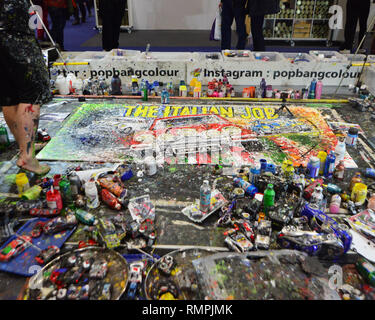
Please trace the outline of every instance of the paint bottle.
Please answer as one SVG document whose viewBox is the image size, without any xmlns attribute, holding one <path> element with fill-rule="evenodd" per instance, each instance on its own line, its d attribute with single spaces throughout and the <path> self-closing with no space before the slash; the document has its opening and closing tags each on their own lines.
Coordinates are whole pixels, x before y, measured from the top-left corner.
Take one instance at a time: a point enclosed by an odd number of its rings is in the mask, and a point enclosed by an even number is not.
<svg viewBox="0 0 375 320">
<path fill-rule="evenodd" d="M 267 168 L 267 160 L 265 159 L 261 159 L 259 160 L 260 164 L 260 168 L 261 172 L 265 172 Z"/>
<path fill-rule="evenodd" d="M 92 225 L 94 224 L 96 219 L 94 215 L 84 210 L 80 209 L 76 209 L 75 214 L 76 218 L 82 223 L 88 225 Z"/>
<path fill-rule="evenodd" d="M 323 195 L 322 191 L 323 191 L 322 187 L 318 184 L 315 188 L 314 191 L 311 196 L 310 201 L 311 204 L 314 204 L 320 209 L 322 205 L 324 196 Z"/>
<path fill-rule="evenodd" d="M 209 181 L 208 180 L 204 180 L 202 185 L 200 189 L 200 211 L 206 213 L 208 212 L 210 208 L 211 198 L 211 189 L 209 185 Z"/>
<path fill-rule="evenodd" d="M 244 88 L 242 93 L 242 97 L 245 98 L 250 98 L 250 93 L 249 88 Z"/>
<path fill-rule="evenodd" d="M 346 151 L 346 145 L 345 140 L 339 140 L 339 141 L 335 149 L 336 161 L 343 161 L 345 157 Z"/>
<path fill-rule="evenodd" d="M 207 95 L 208 97 L 212 97 L 212 96 L 214 92 L 215 87 L 213 83 L 211 82 L 209 82 L 208 85 Z"/>
<path fill-rule="evenodd" d="M 309 177 L 314 179 L 318 177 L 320 168 L 320 160 L 318 157 L 312 156 L 311 158 L 310 156 L 309 162 L 307 166 L 307 170 L 308 174 Z"/>
<path fill-rule="evenodd" d="M 342 189 L 338 186 L 336 184 L 328 183 L 327 187 L 327 191 L 332 194 L 337 194 L 342 192 Z"/>
<path fill-rule="evenodd" d="M 327 153 L 324 151 L 319 151 L 318 155 L 317 156 L 320 160 L 320 164 L 319 175 L 323 175 L 324 174 L 324 170 L 327 157 Z"/>
<path fill-rule="evenodd" d="M 340 210 L 341 200 L 341 199 L 340 195 L 336 194 L 334 194 L 331 199 L 331 201 L 330 205 L 329 210 L 331 214 L 338 214 Z"/>
<path fill-rule="evenodd" d="M 337 179 L 342 181 L 344 179 L 345 165 L 344 161 L 343 160 L 339 162 L 339 163 L 336 167 L 334 173 L 334 177 Z"/>
<path fill-rule="evenodd" d="M 265 211 L 267 212 L 268 210 L 269 209 L 274 206 L 275 202 L 275 192 L 273 188 L 273 184 L 268 184 L 266 189 L 264 193 L 264 201 L 263 203 Z"/>
<path fill-rule="evenodd" d="M 156 161 L 154 157 L 150 156 L 150 157 L 145 158 L 144 163 L 145 171 L 146 175 L 151 176 L 156 174 L 157 172 L 157 165 Z"/>
<path fill-rule="evenodd" d="M 322 81 L 318 81 L 316 84 L 316 89 L 315 98 L 317 99 L 321 99 L 322 92 L 323 86 Z"/>
<path fill-rule="evenodd" d="M 27 200 L 35 200 L 39 199 L 40 194 L 42 190 L 42 187 L 38 186 L 39 185 L 34 185 L 34 186 L 28 189 L 23 193 L 21 198 Z"/>
<path fill-rule="evenodd" d="M 78 95 L 82 95 L 83 93 L 83 80 L 79 78 L 76 78 L 74 79 L 72 84 L 74 89 L 74 93 Z"/>
<path fill-rule="evenodd" d="M 66 205 L 71 204 L 73 201 L 72 193 L 71 189 L 71 185 L 68 179 L 62 179 L 59 183 L 60 190 L 63 202 Z"/>
<path fill-rule="evenodd" d="M 368 201 L 368 205 L 367 208 L 372 210 L 375 211 L 375 193 L 373 193 Z"/>
<path fill-rule="evenodd" d="M 0 146 L 6 147 L 10 145 L 9 137 L 8 134 L 7 130 L 5 126 L 0 125 Z"/>
<path fill-rule="evenodd" d="M 267 87 L 266 85 L 266 98 L 272 98 L 273 96 L 273 94 L 272 85 L 268 85 Z"/>
<path fill-rule="evenodd" d="M 105 188 L 116 196 L 122 199 L 123 198 L 125 198 L 127 194 L 127 190 L 123 188 L 118 184 L 110 180 L 105 178 L 102 178 L 98 180 L 101 187 Z"/>
<path fill-rule="evenodd" d="M 73 84 L 76 78 L 74 74 L 73 73 L 69 73 L 66 78 L 67 84 L 68 84 L 69 94 L 73 94 L 75 92 Z"/>
<path fill-rule="evenodd" d="M 110 192 L 106 189 L 102 189 L 101 192 L 101 197 L 102 201 L 108 205 L 111 209 L 117 210 L 121 210 L 121 205 L 117 198 Z"/>
<path fill-rule="evenodd" d="M 300 91 L 298 90 L 296 90 L 295 93 L 295 99 L 300 99 L 301 97 Z"/>
<path fill-rule="evenodd" d="M 169 104 L 170 102 L 169 92 L 165 89 L 164 88 L 161 94 L 161 103 L 164 104 Z"/>
<path fill-rule="evenodd" d="M 81 191 L 82 185 L 81 181 L 76 173 L 74 171 L 69 175 L 69 179 L 72 196 L 74 196 L 78 195 Z"/>
<path fill-rule="evenodd" d="M 69 85 L 66 77 L 63 77 L 65 76 L 61 74 L 57 76 L 55 83 L 55 85 L 57 89 L 58 90 L 60 95 L 68 95 L 70 91 L 69 90 Z"/>
<path fill-rule="evenodd" d="M 239 177 L 234 179 L 234 183 L 237 187 L 238 186 L 244 190 L 246 195 L 253 197 L 258 191 L 258 189 L 254 186 L 248 182 L 243 179 Z"/>
<path fill-rule="evenodd" d="M 351 200 L 356 204 L 354 205 L 359 206 L 363 205 L 366 199 L 367 195 L 367 185 L 366 185 L 362 183 L 356 183 L 353 188 L 351 195 Z"/>
<path fill-rule="evenodd" d="M 316 79 L 313 79 L 310 85 L 310 87 L 308 95 L 308 99 L 315 99 L 316 87 L 317 82 Z"/>
<path fill-rule="evenodd" d="M 303 88 L 302 91 L 302 99 L 304 99 L 304 100 L 308 99 L 309 95 L 309 91 L 305 88 Z"/>
<path fill-rule="evenodd" d="M 121 80 L 117 74 L 116 74 L 112 77 L 111 82 L 111 95 L 122 95 L 122 89 L 121 91 L 122 84 Z M 142 81 L 143 83 L 143 80 Z"/>
<path fill-rule="evenodd" d="M 336 156 L 335 155 L 334 151 L 331 151 L 329 155 L 328 155 L 326 160 L 324 172 L 324 176 L 327 178 L 332 178 L 335 167 Z"/>
<path fill-rule="evenodd" d="M 133 96 L 134 96 L 138 95 L 139 87 L 138 80 L 137 76 L 132 76 L 131 91 Z"/>
<path fill-rule="evenodd" d="M 349 130 L 345 141 L 348 146 L 355 146 L 358 138 L 358 134 L 359 130 L 357 128 L 351 127 Z"/>
<path fill-rule="evenodd" d="M 251 179 L 249 175 L 249 180 L 254 186 L 255 184 L 256 183 L 261 172 L 260 166 L 258 163 L 257 165 L 251 168 L 250 171 Z"/>
<path fill-rule="evenodd" d="M 87 207 L 91 209 L 97 208 L 99 205 L 99 199 L 98 192 L 95 181 L 92 179 L 85 183 L 84 190 L 85 188 L 85 194 L 87 198 Z"/>
<path fill-rule="evenodd" d="M 148 90 L 146 86 L 141 90 L 142 101 L 148 101 Z"/>
<path fill-rule="evenodd" d="M 361 257 L 357 260 L 356 265 L 358 271 L 367 282 L 373 286 L 375 286 L 375 269 L 374 265 L 373 265 L 363 258 Z"/>
<path fill-rule="evenodd" d="M 16 179 L 15 180 L 18 190 L 19 195 L 21 198 L 21 196 L 24 192 L 30 188 L 30 186 L 28 178 L 25 173 L 20 173 L 16 175 Z"/>
<path fill-rule="evenodd" d="M 55 189 L 51 186 L 51 189 L 47 192 L 46 196 L 47 204 L 48 208 L 53 209 L 62 210 L 63 206 L 61 195 L 59 191 Z"/>
<path fill-rule="evenodd" d="M 292 163 L 289 163 L 285 171 L 285 176 L 287 180 L 293 180 L 295 171 L 294 167 Z"/>
<path fill-rule="evenodd" d="M 187 97 L 187 89 L 186 85 L 180 85 L 179 90 L 179 96 L 182 97 Z"/>
<path fill-rule="evenodd" d="M 375 169 L 369 168 L 368 167 L 365 171 L 365 176 L 371 178 L 375 178 Z"/>
<path fill-rule="evenodd" d="M 265 98 L 266 96 L 266 90 L 267 86 L 266 82 L 264 78 L 263 77 L 260 83 L 260 90 L 261 98 Z"/>
<path fill-rule="evenodd" d="M 253 86 L 252 86 L 248 88 L 249 90 L 249 97 L 251 98 L 255 98 L 256 90 L 257 89 Z"/>
<path fill-rule="evenodd" d="M 195 87 L 194 90 L 194 98 L 201 98 L 201 94 L 202 90 L 201 89 L 201 84 L 199 87 L 199 85 Z"/>
<path fill-rule="evenodd" d="M 349 188 L 349 190 L 351 193 L 353 189 L 355 185 L 355 184 L 360 183 L 362 183 L 362 180 L 360 172 L 357 172 L 353 177 L 351 180 Z"/>
<path fill-rule="evenodd" d="M 55 176 L 54 174 L 53 181 L 53 185 L 54 189 L 58 190 L 60 189 L 59 184 L 62 179 L 62 176 L 60 174 L 56 174 Z"/>
</svg>

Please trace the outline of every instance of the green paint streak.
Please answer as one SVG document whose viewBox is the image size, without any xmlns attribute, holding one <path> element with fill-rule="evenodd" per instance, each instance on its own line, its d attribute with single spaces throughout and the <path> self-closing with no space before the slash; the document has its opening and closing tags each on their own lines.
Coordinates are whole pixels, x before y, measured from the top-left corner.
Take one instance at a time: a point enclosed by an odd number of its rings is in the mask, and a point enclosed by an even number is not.
<svg viewBox="0 0 375 320">
<path fill-rule="evenodd" d="M 288 137 L 288 138 L 302 145 L 310 147 L 314 147 L 319 141 L 318 141 L 317 137 L 312 136 L 308 135 L 289 134 Z"/>
</svg>

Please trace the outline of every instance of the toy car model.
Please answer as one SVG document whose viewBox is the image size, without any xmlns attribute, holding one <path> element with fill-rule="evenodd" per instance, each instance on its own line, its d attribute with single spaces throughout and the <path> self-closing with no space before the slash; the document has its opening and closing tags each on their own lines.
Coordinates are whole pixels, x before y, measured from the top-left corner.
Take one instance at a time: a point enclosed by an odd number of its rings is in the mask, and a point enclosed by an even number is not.
<svg viewBox="0 0 375 320">
<path fill-rule="evenodd" d="M 121 241 L 116 232 L 116 228 L 112 222 L 109 219 L 101 218 L 99 220 L 99 235 L 107 247 L 107 248 L 112 249 L 118 247 L 121 243 Z"/>
<path fill-rule="evenodd" d="M 272 231 L 272 222 L 268 220 L 261 220 L 259 224 L 258 225 L 257 230 L 257 234 L 263 235 L 265 236 L 269 236 L 270 238 Z"/>
<path fill-rule="evenodd" d="M 44 217 L 52 217 L 58 215 L 60 212 L 60 210 L 54 209 L 44 209 L 33 208 L 35 209 L 31 209 L 29 213 L 33 216 Z"/>
<path fill-rule="evenodd" d="M 42 142 L 46 142 L 51 140 L 51 138 L 49 134 L 47 133 L 46 129 L 42 129 L 40 127 L 37 131 L 37 140 Z"/>
<path fill-rule="evenodd" d="M 309 204 L 305 204 L 301 213 L 301 216 L 305 216 L 309 219 L 309 223 L 312 229 L 320 232 L 329 233 L 333 233 L 336 237 L 340 239 L 343 244 L 344 248 L 344 254 L 351 248 L 352 237 L 348 231 L 348 228 L 344 225 L 338 223 L 333 219 L 318 209 L 315 209 L 309 206 Z"/>
<path fill-rule="evenodd" d="M 153 300 L 161 300 L 164 294 L 170 293 L 173 298 L 176 299 L 178 298 L 179 294 L 178 288 L 174 282 L 170 280 L 160 280 L 154 287 L 153 285 L 151 296 Z"/>
<path fill-rule="evenodd" d="M 259 234 L 257 234 L 255 241 L 255 247 L 259 250 L 268 250 L 270 245 L 271 240 L 270 236 L 266 236 Z"/>
<path fill-rule="evenodd" d="M 21 253 L 27 248 L 31 245 L 32 238 L 29 236 L 24 235 L 19 237 L 12 241 L 3 248 L 0 253 L 0 261 L 5 262 L 9 261 L 20 254 Z"/>
<path fill-rule="evenodd" d="M 318 255 L 323 258 L 333 258 L 342 255 L 344 252 L 344 246 L 340 239 L 333 234 L 328 234 L 306 231 L 302 231 L 292 226 L 285 226 L 282 230 L 278 235 L 277 239 L 279 244 L 284 248 L 289 249 L 293 249 L 303 251 L 311 255 Z"/>
<path fill-rule="evenodd" d="M 45 223 L 46 222 L 42 222 L 40 221 L 36 223 L 30 233 L 31 237 L 36 238 L 37 238 L 42 234 Z"/>
<path fill-rule="evenodd" d="M 290 223 L 291 219 L 293 218 L 294 210 L 294 209 L 286 204 L 282 207 L 278 207 L 280 206 L 274 208 L 268 212 L 268 215 L 272 222 L 272 225 L 277 228 L 281 228 L 286 225 Z"/>
<path fill-rule="evenodd" d="M 35 258 L 36 261 L 40 264 L 45 264 L 48 262 L 56 255 L 60 252 L 60 249 L 58 247 L 54 246 L 48 246 L 47 249 L 41 251 Z"/>
<path fill-rule="evenodd" d="M 67 298 L 70 300 L 78 300 L 79 296 L 79 295 L 81 288 L 82 287 L 78 286 L 71 284 L 68 288 L 67 294 Z"/>
<path fill-rule="evenodd" d="M 159 262 L 158 267 L 160 271 L 166 275 L 170 275 L 173 268 L 175 264 L 173 257 L 169 255 L 165 255 Z"/>
<path fill-rule="evenodd" d="M 64 287 L 65 281 L 65 276 L 68 270 L 69 269 L 64 268 L 60 268 L 53 271 L 52 272 L 49 280 L 56 285 L 59 289 L 63 287 Z"/>
<path fill-rule="evenodd" d="M 68 215 L 65 217 L 58 217 L 53 219 L 49 221 L 44 225 L 43 230 L 47 235 L 53 234 L 70 229 L 74 228 L 77 224 L 77 221 L 75 215 Z"/>
<path fill-rule="evenodd" d="M 108 270 L 108 266 L 107 262 L 103 260 L 104 261 L 95 261 L 92 265 L 89 273 L 89 277 L 92 279 L 103 279 L 106 275 Z"/>
<path fill-rule="evenodd" d="M 237 252 L 246 252 L 252 250 L 254 246 L 253 245 L 241 232 L 238 232 L 233 234 L 226 237 L 224 241 L 229 247 L 230 248 Z"/>
</svg>

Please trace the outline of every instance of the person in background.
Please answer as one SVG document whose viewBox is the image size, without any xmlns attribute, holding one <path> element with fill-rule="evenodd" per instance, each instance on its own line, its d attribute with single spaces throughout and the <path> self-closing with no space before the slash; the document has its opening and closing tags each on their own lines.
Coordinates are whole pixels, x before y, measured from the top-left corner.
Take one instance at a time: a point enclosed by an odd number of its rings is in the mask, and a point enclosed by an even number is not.
<svg viewBox="0 0 375 320">
<path fill-rule="evenodd" d="M 55 42 L 60 46 L 60 50 L 64 52 L 64 29 L 66 24 L 67 16 L 67 0 L 47 0 L 48 11 L 51 19 L 52 24 L 51 35 Z"/>
<path fill-rule="evenodd" d="M 39 175 L 43 175 L 49 172 L 50 168 L 45 165 L 41 165 L 35 157 L 35 140 L 39 123 L 40 105 L 49 102 L 52 98 L 50 90 L 50 81 L 48 71 L 39 45 L 35 37 L 34 31 L 29 26 L 29 13 L 30 3 L 26 0 L 0 0 L 0 69 L 5 80 L 0 87 L 0 102 L 6 123 L 18 143 L 20 151 L 16 165 L 23 170 L 31 172 Z"/>
<path fill-rule="evenodd" d="M 49 30 L 48 17 L 48 13 L 47 0 L 35 0 L 33 1 L 34 5 L 38 5 L 42 8 L 43 12 L 42 18 L 43 22 L 47 29 L 48 30 Z M 44 28 L 42 28 L 37 30 L 37 39 L 41 41 L 47 40 Z"/>
<path fill-rule="evenodd" d="M 119 38 L 121 25 L 123 17 L 125 12 L 126 4 L 126 0 L 99 0 L 99 15 L 102 20 L 102 42 L 103 50 L 107 51 L 111 51 L 113 49 L 119 48 Z"/>
<path fill-rule="evenodd" d="M 247 13 L 251 18 L 251 30 L 253 41 L 253 51 L 265 51 L 265 43 L 263 33 L 263 29 L 264 19 L 265 15 L 271 14 L 275 14 L 280 12 L 280 5 L 279 0 L 248 0 L 247 8 L 246 9 Z"/>
<path fill-rule="evenodd" d="M 245 23 L 246 13 L 245 9 L 247 0 L 221 0 L 220 7 L 221 5 L 222 11 L 221 38 L 221 50 L 231 49 L 231 28 L 234 18 L 236 22 L 236 30 L 238 37 L 236 49 L 239 50 L 244 50 L 246 45 L 247 36 Z"/>
<path fill-rule="evenodd" d="M 370 0 L 347 0 L 346 9 L 346 21 L 344 35 L 345 40 L 339 49 L 345 53 L 350 53 L 353 49 L 354 40 L 356 32 L 358 20 L 360 27 L 358 45 L 359 45 L 367 30 L 367 21 L 369 16 L 370 6 Z"/>
<path fill-rule="evenodd" d="M 74 0 L 76 5 L 74 7 L 74 13 L 75 21 L 71 24 L 73 25 L 77 25 L 81 23 L 85 23 L 86 21 L 86 8 L 87 2 L 84 0 Z M 80 13 L 81 15 L 81 21 L 80 18 Z"/>
</svg>

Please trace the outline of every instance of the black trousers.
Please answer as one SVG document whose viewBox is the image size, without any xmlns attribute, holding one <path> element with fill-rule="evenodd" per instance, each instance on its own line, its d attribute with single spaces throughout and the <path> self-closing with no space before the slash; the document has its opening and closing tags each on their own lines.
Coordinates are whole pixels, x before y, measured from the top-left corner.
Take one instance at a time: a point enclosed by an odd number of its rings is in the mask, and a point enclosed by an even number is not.
<svg viewBox="0 0 375 320">
<path fill-rule="evenodd" d="M 102 45 L 104 50 L 109 51 L 119 47 L 119 39 L 121 23 L 125 12 L 126 0 L 99 0 L 99 14 L 102 20 L 102 27 L 103 25 L 102 34 Z"/>
<path fill-rule="evenodd" d="M 252 16 L 251 19 L 251 31 L 253 39 L 253 46 L 254 46 L 253 50 L 256 51 L 265 51 L 265 43 L 263 33 L 264 16 Z"/>
<path fill-rule="evenodd" d="M 51 35 L 55 42 L 59 45 L 62 50 L 64 49 L 64 29 L 66 24 L 67 10 L 63 8 L 52 7 L 48 7 L 48 12 L 50 16 L 52 24 Z"/>
<path fill-rule="evenodd" d="M 222 16 L 221 35 L 222 36 L 221 47 L 222 50 L 229 49 L 231 48 L 231 26 L 233 22 L 233 19 L 235 19 L 238 38 L 236 49 L 241 50 L 245 49 L 247 37 L 245 22 L 246 13 L 245 10 L 246 0 L 223 0 L 222 12 Z"/>
<path fill-rule="evenodd" d="M 85 2 L 87 6 L 87 2 L 84 0 L 75 0 L 77 6 L 74 10 L 74 16 L 76 21 L 79 21 L 79 12 L 81 12 L 82 23 L 83 22 L 85 22 L 86 18 L 86 13 Z"/>
<path fill-rule="evenodd" d="M 364 36 L 367 29 L 367 22 L 369 14 L 370 8 L 370 0 L 347 0 L 347 4 L 346 8 L 347 12 L 346 14 L 345 37 L 345 41 L 341 49 L 352 50 L 353 48 L 353 44 L 357 26 L 358 20 L 360 26 L 359 39 L 359 43 Z"/>
</svg>

